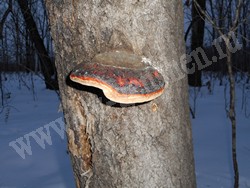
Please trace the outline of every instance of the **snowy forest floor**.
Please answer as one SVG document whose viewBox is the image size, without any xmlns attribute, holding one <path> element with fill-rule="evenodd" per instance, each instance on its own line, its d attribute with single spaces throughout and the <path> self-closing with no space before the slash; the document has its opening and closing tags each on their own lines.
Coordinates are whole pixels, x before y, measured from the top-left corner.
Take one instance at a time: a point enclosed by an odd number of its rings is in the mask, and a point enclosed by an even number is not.
<svg viewBox="0 0 250 188">
<path fill-rule="evenodd" d="M 67 139 L 54 127 L 55 121 L 61 120 L 62 116 L 62 112 L 58 112 L 59 106 L 59 98 L 55 91 L 46 90 L 43 81 L 37 76 L 29 74 L 12 74 L 3 76 L 2 80 L 6 78 L 3 82 L 0 111 L 0 188 L 71 188 L 75 187 L 69 155 L 67 153 Z M 190 87 L 190 106 L 195 112 L 196 118 L 192 119 L 193 137 L 197 183 L 197 188 L 233 188 L 233 172 L 231 152 L 231 125 L 226 113 L 229 99 L 227 81 L 223 79 L 223 83 L 220 87 L 218 80 L 210 80 L 211 88 L 203 87 L 199 90 Z M 246 85 L 242 80 L 238 82 L 236 90 L 237 102 L 237 149 L 240 179 L 240 188 L 250 188 L 250 85 Z M 42 134 L 50 132 L 51 140 L 44 135 L 45 142 L 38 141 L 34 135 Z M 16 152 L 13 145 L 20 148 L 19 144 L 23 145 L 26 143 L 27 152 L 20 150 Z M 57 127 L 61 128 L 60 125 L 57 122 Z"/>
</svg>

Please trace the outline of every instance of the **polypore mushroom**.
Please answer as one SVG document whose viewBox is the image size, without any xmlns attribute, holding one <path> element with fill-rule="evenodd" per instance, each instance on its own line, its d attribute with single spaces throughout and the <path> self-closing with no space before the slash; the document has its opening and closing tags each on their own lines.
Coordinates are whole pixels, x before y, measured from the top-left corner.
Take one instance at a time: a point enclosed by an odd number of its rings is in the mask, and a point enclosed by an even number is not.
<svg viewBox="0 0 250 188">
<path fill-rule="evenodd" d="M 159 96 L 163 93 L 165 84 L 163 76 L 154 68 L 150 64 L 143 62 L 141 57 L 131 53 L 123 51 L 110 51 L 112 52 L 107 52 L 96 55 L 91 62 L 87 62 L 77 65 L 75 69 L 71 72 L 70 77 L 71 80 L 86 86 L 92 86 L 101 89 L 106 97 L 110 100 L 119 103 L 129 104 L 134 103 L 140 103 L 152 100 Z"/>
</svg>

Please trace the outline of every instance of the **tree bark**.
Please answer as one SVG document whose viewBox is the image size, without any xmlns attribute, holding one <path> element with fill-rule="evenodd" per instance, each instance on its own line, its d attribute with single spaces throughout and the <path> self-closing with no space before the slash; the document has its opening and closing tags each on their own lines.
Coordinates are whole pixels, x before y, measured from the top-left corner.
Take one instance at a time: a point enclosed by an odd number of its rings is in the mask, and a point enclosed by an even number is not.
<svg viewBox="0 0 250 188">
<path fill-rule="evenodd" d="M 188 102 L 187 76 L 180 80 L 173 75 L 173 65 L 186 66 L 179 63 L 181 55 L 185 54 L 185 47 L 183 37 L 183 29 L 182 0 L 163 1 L 157 0 L 153 1 L 149 0 L 138 1 L 132 0 L 121 1 L 117 0 L 105 1 L 75 1 L 66 0 L 62 1 L 46 1 L 56 50 L 56 64 L 58 73 L 59 85 L 67 129 L 69 152 L 71 156 L 77 188 L 90 187 L 149 187 L 192 188 L 196 187 L 195 181 L 193 152 Z M 96 54 L 115 49 L 122 49 L 129 50 L 138 55 L 147 57 L 152 60 L 152 65 L 160 70 L 167 82 L 165 93 L 160 97 L 148 103 L 127 106 L 113 103 L 105 99 L 102 93 L 97 89 L 80 86 L 69 81 L 68 76 L 70 72 L 78 63 L 90 61 Z"/>
</svg>

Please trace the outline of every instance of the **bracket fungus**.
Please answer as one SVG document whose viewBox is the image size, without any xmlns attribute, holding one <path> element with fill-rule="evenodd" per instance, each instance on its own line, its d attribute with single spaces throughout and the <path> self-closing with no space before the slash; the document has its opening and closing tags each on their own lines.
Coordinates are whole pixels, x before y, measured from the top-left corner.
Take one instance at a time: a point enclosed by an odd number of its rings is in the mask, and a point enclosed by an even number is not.
<svg viewBox="0 0 250 188">
<path fill-rule="evenodd" d="M 140 56 L 124 51 L 112 51 L 110 52 L 100 53 L 93 58 L 91 62 L 81 63 L 77 65 L 70 75 L 70 79 L 75 82 L 82 84 L 82 85 L 95 87 L 101 89 L 106 97 L 110 100 L 119 103 L 127 104 L 138 103 L 146 102 L 154 99 L 159 96 L 163 93 L 165 84 L 163 76 L 153 67 L 149 63 L 145 63 Z"/>
</svg>

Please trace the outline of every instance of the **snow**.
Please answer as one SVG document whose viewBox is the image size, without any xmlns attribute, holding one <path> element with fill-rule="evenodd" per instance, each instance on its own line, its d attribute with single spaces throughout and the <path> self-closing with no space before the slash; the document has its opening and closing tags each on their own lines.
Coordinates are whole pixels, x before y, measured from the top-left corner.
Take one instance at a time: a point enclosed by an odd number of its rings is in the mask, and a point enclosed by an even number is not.
<svg viewBox="0 0 250 188">
<path fill-rule="evenodd" d="M 196 118 L 192 120 L 193 136 L 194 150 L 196 171 L 197 185 L 198 188 L 205 188 L 209 187 L 214 188 L 233 188 L 234 177 L 231 148 L 231 123 L 227 115 L 225 107 L 229 108 L 225 103 L 225 94 L 224 92 L 225 86 L 219 86 L 218 82 L 216 82 L 211 95 L 206 87 L 202 87 L 197 96 L 197 89 L 190 88 L 190 104 L 192 104 L 196 92 L 197 97 L 196 106 Z M 244 112 L 241 107 L 242 84 L 238 83 L 236 88 L 237 104 L 236 108 L 237 110 L 236 114 L 237 132 L 237 156 L 239 168 L 240 182 L 240 188 L 249 188 L 250 186 L 250 131 L 250 118 L 246 117 Z M 228 90 L 226 90 L 226 101 L 229 101 Z M 250 89 L 247 92 L 249 102 L 250 99 Z M 249 103 L 246 108 L 250 109 Z"/>
<path fill-rule="evenodd" d="M 62 139 L 60 135 L 51 129 L 51 145 L 45 142 L 45 150 L 32 138 L 30 140 L 32 155 L 25 154 L 25 160 L 13 149 L 15 148 L 9 146 L 9 143 L 21 137 L 25 140 L 24 135 L 41 128 L 45 129 L 44 127 L 58 118 L 62 118 L 62 113 L 58 111 L 59 103 L 59 99 L 57 95 L 54 91 L 46 90 L 43 81 L 35 75 L 33 79 L 35 86 L 32 90 L 31 85 L 31 79 L 30 75 L 21 75 L 22 82 L 19 82 L 20 76 L 14 74 L 6 76 L 8 80 L 3 83 L 5 93 L 4 97 L 7 97 L 7 104 L 0 116 L 0 159 L 1 163 L 0 168 L 0 188 L 64 188 L 75 187 L 69 155 L 67 153 L 67 142 L 66 138 Z M 30 88 L 26 87 L 27 84 Z M 8 100 L 8 94 L 10 97 Z"/>
<path fill-rule="evenodd" d="M 38 76 L 9 74 L 5 75 L 8 79 L 3 82 L 5 109 L 0 108 L 0 163 L 0 188 L 71 188 L 75 187 L 72 169 L 69 156 L 67 153 L 67 138 L 62 134 L 63 128 L 63 117 L 62 112 L 58 112 L 59 106 L 59 100 L 58 96 L 54 91 L 46 90 L 43 81 Z M 229 188 L 233 187 L 233 173 L 231 151 L 231 124 L 227 117 L 224 92 L 225 86 L 220 86 L 216 80 L 212 86 L 212 93 L 209 93 L 207 87 L 202 87 L 201 90 L 195 92 L 197 96 L 196 103 L 196 118 L 192 119 L 193 137 L 197 183 L 197 188 Z M 240 180 L 240 188 L 250 188 L 250 129 L 249 118 L 246 117 L 245 111 L 241 109 L 242 101 L 242 90 L 243 86 L 240 82 L 237 86 L 237 146 Z M 190 104 L 193 109 L 194 88 L 190 88 Z M 21 146 L 17 142 L 21 143 L 20 140 L 26 143 L 26 151 L 20 150 Z M 250 90 L 245 90 L 246 96 L 250 97 Z M 250 102 L 244 104 L 250 110 Z M 227 101 L 230 99 L 227 94 Z M 34 82 L 34 88 L 31 87 Z M 246 98 L 249 102 L 250 98 Z M 39 140 L 39 137 L 44 138 Z"/>
</svg>

